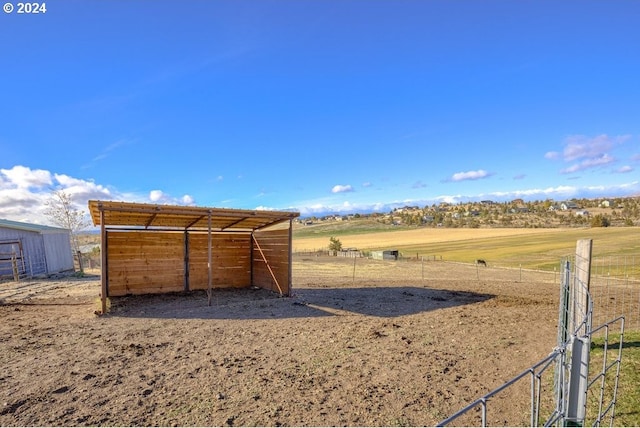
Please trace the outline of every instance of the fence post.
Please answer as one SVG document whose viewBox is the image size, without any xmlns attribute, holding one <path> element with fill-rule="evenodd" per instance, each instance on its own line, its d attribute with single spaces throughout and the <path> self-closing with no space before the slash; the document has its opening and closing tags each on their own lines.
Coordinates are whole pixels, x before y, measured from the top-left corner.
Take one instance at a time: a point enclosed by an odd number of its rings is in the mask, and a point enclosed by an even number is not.
<svg viewBox="0 0 640 428">
<path fill-rule="evenodd" d="M 565 426 L 572 427 L 582 427 L 584 423 L 586 412 L 590 347 L 590 339 L 588 336 L 582 337 L 575 336 L 571 348 L 571 369 L 569 375 L 569 384 L 567 414 L 565 422 Z"/>
<path fill-rule="evenodd" d="M 82 275 L 84 272 L 84 268 L 83 264 L 81 251 L 78 250 L 77 253 L 78 262 L 79 266 L 79 271 Z"/>
<path fill-rule="evenodd" d="M 572 334 L 571 354 L 567 403 L 567 414 L 565 420 L 565 426 L 583 426 L 586 414 L 589 366 L 591 325 L 589 301 L 590 272 L 591 268 L 592 244 L 591 238 L 577 241 L 574 280 L 570 282 L 572 303 L 572 312 L 571 316 Z"/>
<path fill-rule="evenodd" d="M 13 273 L 14 281 L 19 281 L 19 278 L 17 260 L 16 253 L 12 251 L 11 260 Z"/>
<path fill-rule="evenodd" d="M 356 262 L 357 258 L 356 257 L 352 257 L 354 258 L 353 271 L 353 273 L 352 284 L 355 285 L 355 281 L 356 267 Z"/>
</svg>

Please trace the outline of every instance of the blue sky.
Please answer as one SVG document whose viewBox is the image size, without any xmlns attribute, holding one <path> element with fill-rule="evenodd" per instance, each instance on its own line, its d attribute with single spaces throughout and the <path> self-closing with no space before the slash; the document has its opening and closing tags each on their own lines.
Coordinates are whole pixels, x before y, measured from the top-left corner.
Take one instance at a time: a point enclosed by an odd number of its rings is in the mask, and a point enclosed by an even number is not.
<svg viewBox="0 0 640 428">
<path fill-rule="evenodd" d="M 66 191 L 85 210 L 87 198 L 239 208 L 296 209 L 304 216 L 323 212 L 386 211 L 395 206 L 492 199 L 497 201 L 640 195 L 640 4 L 636 1 L 410 1 L 296 0 L 171 1 L 67 0 L 46 2 L 46 14 L 0 14 L 0 75 L 4 83 L 0 92 L 0 218 L 46 222 L 40 214 L 52 188 Z"/>
</svg>

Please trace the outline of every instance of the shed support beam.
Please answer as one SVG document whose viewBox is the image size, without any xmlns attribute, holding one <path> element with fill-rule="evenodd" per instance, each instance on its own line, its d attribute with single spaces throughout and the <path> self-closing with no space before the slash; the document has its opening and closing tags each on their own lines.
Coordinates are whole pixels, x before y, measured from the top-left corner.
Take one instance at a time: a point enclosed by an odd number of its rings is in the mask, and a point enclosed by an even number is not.
<svg viewBox="0 0 640 428">
<path fill-rule="evenodd" d="M 261 255 L 263 260 L 265 263 L 279 291 L 280 295 L 284 294 L 274 273 L 269 263 L 254 234 L 251 235 L 255 243 L 257 248 Z"/>
<path fill-rule="evenodd" d="M 100 209 L 101 238 L 101 305 L 102 315 L 106 314 L 107 309 L 107 305 L 108 281 L 108 269 L 107 246 L 107 237 L 106 230 L 104 222 L 104 212 L 101 206 Z"/>
<path fill-rule="evenodd" d="M 291 296 L 292 294 L 292 261 L 293 263 L 292 255 L 292 251 L 293 229 L 293 221 L 291 218 L 289 221 L 289 228 L 288 251 L 288 295 Z"/>
<path fill-rule="evenodd" d="M 190 251 L 189 232 L 185 230 L 184 235 L 184 292 L 189 291 L 190 285 Z"/>
<path fill-rule="evenodd" d="M 207 263 L 208 269 L 208 287 L 207 291 L 208 299 L 208 306 L 211 306 L 212 296 L 212 232 L 211 228 L 212 214 L 209 210 L 208 217 L 208 265 Z"/>
</svg>

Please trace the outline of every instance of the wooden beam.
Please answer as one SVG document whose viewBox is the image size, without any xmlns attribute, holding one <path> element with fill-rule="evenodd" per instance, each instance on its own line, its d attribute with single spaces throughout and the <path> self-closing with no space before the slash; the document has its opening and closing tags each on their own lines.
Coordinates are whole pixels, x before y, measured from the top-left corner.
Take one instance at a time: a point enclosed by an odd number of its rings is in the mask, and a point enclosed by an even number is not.
<svg viewBox="0 0 640 428">
<path fill-rule="evenodd" d="M 185 227 L 185 229 L 189 229 L 190 228 L 194 225 L 201 221 L 201 220 L 205 218 L 205 216 L 200 216 L 194 220 Z"/>
<path fill-rule="evenodd" d="M 107 235 L 106 230 L 103 219 L 104 219 L 104 211 L 100 208 L 101 230 L 101 303 L 102 315 L 106 314 L 107 309 L 107 305 L 106 301 L 108 292 L 108 269 L 107 246 Z"/>
<path fill-rule="evenodd" d="M 190 285 L 190 255 L 189 234 L 187 230 L 184 233 L 184 292 L 189 291 Z"/>
<path fill-rule="evenodd" d="M 276 277 L 270 265 L 255 236 L 252 233 L 252 237 L 256 245 L 256 246 L 261 254 L 262 258 L 266 265 L 281 295 L 283 295 L 284 294 Z"/>
<path fill-rule="evenodd" d="M 208 296 L 208 306 L 211 306 L 212 294 L 212 245 L 211 222 L 211 211 L 209 211 L 208 216 L 208 275 L 208 288 L 207 292 Z"/>
<path fill-rule="evenodd" d="M 292 294 L 292 250 L 293 228 L 293 219 L 289 219 L 289 226 L 288 249 L 288 291 L 287 295 L 291 296 Z"/>
<path fill-rule="evenodd" d="M 153 213 L 148 220 L 145 225 L 145 229 L 146 229 L 152 224 L 156 217 L 157 217 L 158 213 Z"/>
</svg>

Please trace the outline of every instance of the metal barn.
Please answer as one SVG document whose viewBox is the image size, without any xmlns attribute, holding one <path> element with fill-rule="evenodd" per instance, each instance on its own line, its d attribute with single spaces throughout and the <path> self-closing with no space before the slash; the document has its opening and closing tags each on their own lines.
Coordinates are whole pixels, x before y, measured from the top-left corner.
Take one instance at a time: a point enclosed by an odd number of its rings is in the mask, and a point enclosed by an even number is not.
<svg viewBox="0 0 640 428">
<path fill-rule="evenodd" d="M 381 250 L 377 251 L 372 251 L 371 254 L 372 259 L 383 260 L 398 260 L 400 254 L 398 250 Z"/>
<path fill-rule="evenodd" d="M 31 277 L 41 275 L 48 275 L 74 269 L 73 256 L 70 239 L 70 231 L 67 229 L 0 219 L 0 278 L 12 278 L 16 280 L 20 278 Z"/>
<path fill-rule="evenodd" d="M 206 289 L 210 293 L 212 288 L 240 288 L 256 286 L 287 295 L 291 293 L 291 258 L 292 220 L 300 215 L 296 212 L 228 209 L 91 200 L 88 205 L 94 225 L 101 227 L 102 287 L 103 313 L 106 307 L 105 298 L 133 294 L 152 294 Z"/>
</svg>

